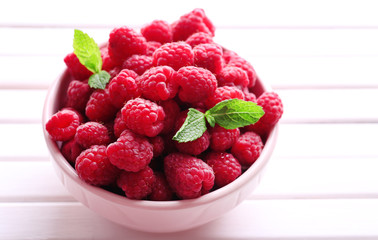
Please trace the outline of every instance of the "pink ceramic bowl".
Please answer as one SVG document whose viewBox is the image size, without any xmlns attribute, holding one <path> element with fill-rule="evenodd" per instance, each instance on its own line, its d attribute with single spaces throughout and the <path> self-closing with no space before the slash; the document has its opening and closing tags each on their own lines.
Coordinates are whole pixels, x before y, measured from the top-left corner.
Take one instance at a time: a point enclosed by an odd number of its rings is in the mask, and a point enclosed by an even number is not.
<svg viewBox="0 0 378 240">
<path fill-rule="evenodd" d="M 61 108 L 65 93 L 70 80 L 70 74 L 65 70 L 59 78 L 51 85 L 46 98 L 43 113 L 43 126 L 44 134 L 47 145 L 52 157 L 52 162 L 59 178 L 68 191 L 73 195 L 73 197 L 98 214 L 112 221 L 132 229 L 150 232 L 172 232 L 185 230 L 202 225 L 218 218 L 235 207 L 248 197 L 251 193 L 258 185 L 265 168 L 274 148 L 277 136 L 277 125 L 271 132 L 266 141 L 265 146 L 259 158 L 254 164 L 237 179 L 233 182 L 204 196 L 192 200 L 162 201 L 132 200 L 125 197 L 108 191 L 98 187 L 91 186 L 80 179 L 72 166 L 68 163 L 60 152 L 58 144 L 50 139 L 45 129 L 45 124 L 51 116 Z M 258 79 L 255 89 L 257 95 L 265 91 L 270 90 Z"/>
</svg>

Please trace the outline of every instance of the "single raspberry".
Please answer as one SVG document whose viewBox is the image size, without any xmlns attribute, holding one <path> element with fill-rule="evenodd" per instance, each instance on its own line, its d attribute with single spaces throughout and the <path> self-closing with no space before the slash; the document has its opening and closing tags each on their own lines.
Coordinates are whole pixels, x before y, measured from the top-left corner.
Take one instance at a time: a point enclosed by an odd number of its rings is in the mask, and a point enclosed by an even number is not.
<svg viewBox="0 0 378 240">
<path fill-rule="evenodd" d="M 150 162 L 153 156 L 153 147 L 146 137 L 138 135 L 134 133 L 129 130 L 124 130 L 119 138 L 114 142 L 108 145 L 106 152 L 109 159 L 111 163 L 119 168 L 126 171 L 135 172 L 139 171 L 147 166 Z"/>
<path fill-rule="evenodd" d="M 241 57 L 232 57 L 228 63 L 229 67 L 230 66 L 238 67 L 246 71 L 249 81 L 248 87 L 252 87 L 255 85 L 257 78 L 256 72 L 255 71 L 253 67 L 248 61 Z"/>
<path fill-rule="evenodd" d="M 85 111 L 87 117 L 92 121 L 105 122 L 109 121 L 113 119 L 118 109 L 114 107 L 111 102 L 108 89 L 96 89 L 91 95 L 87 103 Z"/>
<path fill-rule="evenodd" d="M 162 44 L 170 42 L 172 42 L 172 30 L 170 24 L 165 21 L 161 20 L 155 20 L 150 23 L 142 27 L 140 31 L 147 41 L 154 41 L 159 42 Z"/>
<path fill-rule="evenodd" d="M 244 95 L 242 91 L 237 88 L 233 87 L 226 86 L 222 87 L 218 87 L 215 92 L 215 93 L 205 100 L 205 104 L 208 109 L 212 108 L 213 107 L 218 103 L 225 100 L 230 99 L 239 99 L 244 100 Z"/>
<path fill-rule="evenodd" d="M 128 69 L 132 70 L 138 74 L 138 75 L 142 75 L 144 72 L 152 67 L 152 58 L 151 56 L 143 55 L 134 55 L 125 60 L 125 61 L 122 66 L 123 69 Z"/>
<path fill-rule="evenodd" d="M 231 148 L 232 146 L 238 138 L 240 134 L 240 130 L 238 128 L 234 129 L 226 129 L 216 124 L 214 128 L 210 129 L 210 148 L 215 151 L 225 151 Z"/>
<path fill-rule="evenodd" d="M 222 70 L 224 64 L 222 49 L 219 45 L 213 44 L 200 44 L 193 48 L 194 58 L 194 63 L 197 67 L 201 67 L 210 70 L 212 73 L 217 74 Z"/>
<path fill-rule="evenodd" d="M 179 153 L 172 153 L 164 158 L 164 171 L 168 182 L 172 189 L 177 195 L 179 197 L 183 199 L 189 199 L 196 198 L 200 196 L 209 192 L 213 186 L 215 177 L 212 168 L 200 159 L 185 154 Z"/>
<path fill-rule="evenodd" d="M 66 105 L 67 107 L 71 107 L 77 110 L 77 111 L 84 112 L 85 110 L 86 105 L 92 92 L 92 90 L 88 84 L 88 81 L 84 81 L 74 80 L 69 83 L 69 85 L 67 89 L 67 100 Z"/>
<path fill-rule="evenodd" d="M 119 65 L 123 63 L 127 58 L 135 54 L 145 54 L 147 49 L 147 45 L 146 40 L 142 35 L 131 28 L 126 26 L 122 26 L 124 27 L 114 28 L 109 35 L 108 50 L 109 55 L 113 62 Z"/>
<path fill-rule="evenodd" d="M 156 49 L 152 56 L 153 58 L 153 66 L 159 66 L 166 65 L 171 67 L 176 71 L 182 67 L 189 66 L 193 65 L 194 61 L 194 55 L 191 46 L 184 42 L 173 42 L 171 43 L 167 43 Z"/>
<path fill-rule="evenodd" d="M 205 160 L 208 165 L 213 169 L 215 177 L 215 183 L 218 187 L 222 187 L 232 182 L 241 175 L 241 166 L 237 159 L 231 154 L 230 153 L 222 152 L 211 152 L 206 156 Z"/>
<path fill-rule="evenodd" d="M 61 148 L 61 152 L 62 154 L 68 162 L 69 162 L 75 165 L 76 159 L 84 149 L 78 144 L 74 138 L 70 140 L 63 143 Z"/>
<path fill-rule="evenodd" d="M 80 124 L 80 118 L 78 114 L 74 111 L 68 110 L 69 109 L 65 109 L 60 111 L 59 111 L 52 116 L 47 122 L 45 126 L 47 131 L 48 132 L 50 137 L 55 141 L 67 141 L 73 138 L 76 132 L 76 130 Z"/>
<path fill-rule="evenodd" d="M 247 73 L 242 69 L 238 67 L 227 66 L 222 69 L 222 71 L 217 75 L 218 85 L 221 86 L 236 86 L 242 88 L 243 88 L 247 87 L 249 83 L 249 79 Z"/>
<path fill-rule="evenodd" d="M 180 112 L 180 108 L 178 104 L 174 100 L 170 99 L 171 100 L 163 101 L 159 102 L 159 105 L 164 108 L 163 109 L 165 113 L 164 123 L 164 127 L 162 131 L 160 132 L 163 134 L 167 134 L 171 133 L 174 129 L 173 126 L 175 125 L 177 117 L 178 116 Z"/>
<path fill-rule="evenodd" d="M 257 105 L 261 106 L 263 109 L 265 113 L 261 119 L 258 121 L 260 121 L 266 124 L 273 125 L 277 123 L 281 117 L 283 113 L 283 106 L 282 101 L 277 93 L 273 92 L 265 92 L 260 96 L 258 97 L 257 101 Z"/>
<path fill-rule="evenodd" d="M 198 45 L 201 44 L 210 43 L 214 43 L 213 40 L 212 35 L 211 35 L 207 33 L 201 32 L 197 32 L 199 33 L 195 33 L 188 37 L 185 42 L 187 43 L 193 48 Z"/>
<path fill-rule="evenodd" d="M 154 185 L 153 185 L 151 194 L 149 195 L 149 199 L 155 201 L 167 201 L 172 200 L 173 196 L 173 192 L 168 183 L 166 179 L 164 174 L 161 172 L 155 172 L 155 175 L 156 177 Z"/>
<path fill-rule="evenodd" d="M 157 137 L 150 138 L 149 141 L 152 144 L 153 148 L 153 157 L 155 158 L 159 156 L 163 153 L 164 149 L 164 141 L 163 137 L 159 136 L 155 136 Z"/>
<path fill-rule="evenodd" d="M 248 131 L 250 132 L 246 132 L 239 137 L 234 144 L 231 149 L 231 152 L 241 165 L 245 166 L 249 166 L 253 164 L 257 159 L 259 157 L 264 146 L 260 136 L 254 132 Z"/>
<path fill-rule="evenodd" d="M 97 122 L 93 122 L 89 121 L 79 126 L 76 131 L 75 138 L 76 142 L 80 144 L 83 148 L 88 148 L 93 145 L 106 145 L 110 143 L 110 136 L 108 132 L 108 129 L 102 124 Z"/>
<path fill-rule="evenodd" d="M 198 8 L 180 17 L 180 19 L 172 25 L 173 41 L 180 41 L 180 40 L 184 41 L 191 35 L 198 32 L 203 32 L 214 36 L 215 28 L 211 21 L 207 17 L 203 9 L 198 9 Z"/>
<path fill-rule="evenodd" d="M 120 170 L 111 164 L 106 154 L 106 147 L 102 145 L 101 146 L 95 145 L 83 151 L 76 159 L 75 168 L 79 177 L 86 182 L 90 184 L 98 186 L 102 186 L 109 185 L 115 182 L 119 174 Z"/>
<path fill-rule="evenodd" d="M 69 53 L 64 59 L 64 61 L 68 69 L 68 70 L 73 77 L 75 79 L 80 80 L 84 80 L 89 78 L 92 74 L 84 65 L 82 65 L 77 57 L 74 53 Z"/>
<path fill-rule="evenodd" d="M 256 104 L 257 100 L 256 95 L 252 92 L 250 92 L 250 91 L 246 86 L 244 89 L 243 87 L 244 99 L 246 101 L 255 102 Z"/>
<path fill-rule="evenodd" d="M 110 57 L 108 52 L 108 48 L 107 46 L 100 49 L 101 50 L 102 66 L 102 70 L 108 71 L 108 72 L 113 69 L 113 68 L 117 66 L 115 64 Z"/>
<path fill-rule="evenodd" d="M 157 66 L 159 67 L 154 67 L 146 71 L 143 75 L 138 78 L 137 82 L 143 97 L 150 100 L 156 101 L 163 100 L 167 100 L 172 98 L 176 95 L 177 91 L 177 86 L 172 79 L 172 77 L 175 71 L 171 67 L 167 66 Z"/>
<path fill-rule="evenodd" d="M 126 120 L 125 122 L 122 116 L 121 110 L 117 112 L 116 117 L 114 120 L 113 130 L 115 137 L 119 138 L 121 134 L 126 128 L 127 130 Z"/>
<path fill-rule="evenodd" d="M 118 109 L 122 108 L 127 101 L 131 99 L 139 97 L 141 94 L 139 88 L 137 84 L 136 79 L 138 76 L 134 71 L 127 69 L 123 69 L 120 73 L 111 80 L 108 87 L 109 91 L 109 96 L 112 104 Z"/>
<path fill-rule="evenodd" d="M 156 49 L 159 49 L 157 48 L 161 47 L 162 44 L 158 42 L 152 41 L 148 41 L 147 44 L 147 48 L 146 55 L 148 56 L 152 56 Z"/>
<path fill-rule="evenodd" d="M 174 75 L 174 80 L 179 86 L 178 95 L 181 101 L 191 103 L 199 102 L 203 101 L 214 94 L 217 87 L 217 81 L 215 77 L 209 70 L 192 66 L 184 67 L 177 71 Z"/>
<path fill-rule="evenodd" d="M 155 103 L 145 99 L 141 98 L 137 98 L 128 101 L 122 109 L 122 116 L 125 121 L 128 128 L 136 133 L 150 137 L 156 136 L 163 130 L 165 114 L 163 108 Z"/>
</svg>

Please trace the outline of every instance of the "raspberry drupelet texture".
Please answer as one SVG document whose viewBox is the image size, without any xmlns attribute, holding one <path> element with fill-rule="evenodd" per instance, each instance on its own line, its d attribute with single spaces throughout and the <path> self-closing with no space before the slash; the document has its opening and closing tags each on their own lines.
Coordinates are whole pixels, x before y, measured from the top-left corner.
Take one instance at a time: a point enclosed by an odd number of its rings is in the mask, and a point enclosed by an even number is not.
<svg viewBox="0 0 378 240">
<path fill-rule="evenodd" d="M 172 42 L 172 30 L 170 24 L 163 20 L 155 20 L 150 23 L 142 27 L 140 31 L 147 41 L 154 41 L 158 42 L 162 44 L 170 42 Z"/>
<path fill-rule="evenodd" d="M 45 127 L 51 138 L 55 141 L 67 141 L 73 138 L 76 132 L 76 130 L 80 124 L 80 116 L 74 111 L 66 109 L 62 109 L 64 110 L 59 111 L 52 116 L 48 121 L 45 126 Z"/>
<path fill-rule="evenodd" d="M 108 52 L 108 48 L 107 46 L 100 48 L 101 53 L 102 63 L 102 70 L 108 71 L 108 72 L 113 69 L 113 68 L 117 66 L 115 64 L 110 57 Z"/>
<path fill-rule="evenodd" d="M 136 79 L 138 76 L 138 74 L 131 70 L 127 69 L 123 69 L 120 73 L 111 80 L 108 87 L 109 95 L 111 103 L 118 109 L 122 108 L 127 101 L 134 98 L 140 97 L 141 93 L 137 84 Z"/>
<path fill-rule="evenodd" d="M 173 126 L 175 125 L 177 117 L 178 116 L 180 112 L 180 108 L 178 104 L 174 100 L 170 99 L 171 100 L 164 101 L 160 101 L 159 104 L 163 109 L 165 113 L 164 123 L 164 127 L 162 131 L 161 130 L 161 134 L 167 134 L 171 133 L 174 129 Z"/>
<path fill-rule="evenodd" d="M 79 126 L 76 131 L 75 138 L 76 142 L 80 144 L 83 148 L 88 148 L 93 145 L 107 145 L 111 142 L 110 136 L 108 130 L 103 124 L 96 122 L 89 121 Z"/>
<path fill-rule="evenodd" d="M 243 87 L 244 99 L 246 101 L 255 102 L 256 104 L 257 100 L 256 95 L 252 92 L 246 87 L 244 89 Z"/>
<path fill-rule="evenodd" d="M 237 53 L 228 49 L 225 49 L 224 47 L 223 52 L 223 57 L 226 64 L 228 64 L 229 63 L 231 59 L 236 58 L 240 57 L 239 56 Z"/>
<path fill-rule="evenodd" d="M 164 149 L 164 141 L 163 137 L 159 136 L 155 136 L 157 137 L 150 138 L 149 141 L 152 144 L 153 148 L 153 157 L 155 158 L 159 156 L 163 153 Z"/>
<path fill-rule="evenodd" d="M 67 89 L 67 98 L 66 107 L 71 107 L 77 110 L 77 111 L 84 112 L 85 110 L 86 105 L 92 92 L 92 90 L 88 84 L 88 81 L 84 81 L 74 80 L 69 83 L 69 85 Z"/>
<path fill-rule="evenodd" d="M 132 172 L 122 171 L 117 180 L 117 185 L 124 191 L 127 198 L 140 200 L 146 198 L 152 191 L 156 178 L 153 171 L 150 167 L 146 166 L 146 167 L 137 172 Z"/>
<path fill-rule="evenodd" d="M 255 85 L 257 78 L 256 72 L 255 71 L 253 67 L 248 61 L 243 58 L 238 56 L 233 56 L 228 63 L 229 66 L 238 67 L 246 71 L 247 75 L 249 80 L 248 87 L 252 87 Z"/>
<path fill-rule="evenodd" d="M 211 152 L 206 156 L 205 160 L 208 165 L 213 169 L 215 177 L 215 183 L 218 187 L 222 187 L 232 182 L 241 175 L 241 166 L 237 159 L 231 154 L 230 153 L 222 152 Z"/>
<path fill-rule="evenodd" d="M 108 51 L 109 55 L 112 60 L 116 65 L 120 65 L 129 57 L 135 54 L 139 54 L 142 55 L 146 53 L 147 47 L 146 39 L 139 33 L 133 29 L 126 26 L 123 26 L 118 28 L 114 28 L 111 32 L 109 36 L 108 47 Z"/>
<path fill-rule="evenodd" d="M 171 67 L 167 66 L 159 66 L 148 69 L 142 76 L 140 76 L 137 80 L 138 85 L 143 97 L 147 99 L 155 101 L 166 100 L 173 98 L 177 92 L 177 84 L 173 81 L 172 77 L 175 71 Z"/>
<path fill-rule="evenodd" d="M 215 91 L 215 93 L 205 100 L 205 104 L 208 109 L 212 108 L 213 107 L 218 103 L 225 100 L 230 99 L 239 99 L 244 100 L 244 95 L 242 91 L 235 87 L 225 86 L 223 87 L 218 87 Z"/>
<path fill-rule="evenodd" d="M 167 43 L 156 49 L 152 56 L 153 58 L 153 66 L 161 66 L 166 65 L 171 67 L 176 71 L 182 67 L 189 66 L 193 65 L 194 61 L 194 54 L 191 46 L 184 42 L 174 42 L 170 43 Z"/>
<path fill-rule="evenodd" d="M 120 171 L 118 168 L 111 164 L 106 154 L 106 147 L 102 145 L 101 146 L 95 145 L 83 151 L 76 159 L 75 168 L 77 172 L 79 177 L 86 182 L 92 185 L 98 186 L 102 186 L 109 185 L 115 182 L 118 176 Z"/>
<path fill-rule="evenodd" d="M 96 89 L 91 95 L 87 103 L 85 111 L 86 116 L 92 121 L 105 122 L 112 120 L 116 114 L 117 110 L 117 109 L 111 102 L 111 101 L 108 89 Z"/>
<path fill-rule="evenodd" d="M 209 70 L 192 66 L 184 67 L 178 70 L 174 75 L 174 80 L 177 84 L 179 86 L 178 95 L 181 101 L 185 102 L 190 103 L 200 102 L 213 95 L 217 87 L 217 81 L 215 77 Z"/>
<path fill-rule="evenodd" d="M 222 70 L 224 64 L 222 48 L 219 45 L 215 44 L 200 44 L 193 48 L 194 58 L 194 62 L 195 66 L 204 68 L 210 70 L 212 73 L 217 74 Z"/>
<path fill-rule="evenodd" d="M 74 138 L 70 140 L 63 143 L 61 148 L 61 152 L 63 156 L 64 156 L 66 160 L 75 165 L 76 159 L 84 149 L 78 144 Z"/>
<path fill-rule="evenodd" d="M 246 166 L 247 167 L 253 164 L 257 159 L 259 157 L 264 146 L 260 136 L 254 132 L 250 131 L 246 132 L 239 137 L 234 144 L 231 149 L 231 152 L 233 155 L 239 162 L 242 166 Z"/>
<path fill-rule="evenodd" d="M 163 108 L 154 102 L 141 98 L 137 98 L 135 99 L 129 100 L 121 110 L 123 119 L 126 123 L 127 128 L 135 132 L 136 133 L 150 137 L 154 137 L 158 135 L 162 131 L 164 127 L 164 122 L 165 114 Z"/>
<path fill-rule="evenodd" d="M 152 58 L 151 56 L 143 55 L 134 55 L 125 60 L 125 61 L 122 66 L 123 69 L 128 69 L 132 70 L 138 74 L 138 75 L 142 75 L 144 72 L 152 67 Z"/>
<path fill-rule="evenodd" d="M 117 112 L 116 117 L 114 120 L 113 131 L 116 138 L 120 137 L 121 133 L 127 128 L 126 122 L 124 120 L 122 116 L 121 110 Z"/>
<path fill-rule="evenodd" d="M 153 186 L 151 194 L 149 195 L 149 199 L 155 201 L 168 201 L 172 199 L 173 197 L 173 192 L 166 179 L 164 174 L 161 172 L 155 172 L 155 178 L 156 176 L 155 182 Z"/>
<path fill-rule="evenodd" d="M 148 56 L 152 56 L 156 49 L 159 49 L 157 48 L 161 47 L 162 44 L 158 42 L 154 41 L 148 41 L 147 44 L 147 48 L 146 55 Z"/>
<path fill-rule="evenodd" d="M 211 35 L 207 33 L 201 32 L 197 32 L 199 33 L 195 33 L 188 37 L 185 42 L 187 43 L 193 48 L 198 45 L 201 44 L 214 43 L 213 40 L 212 35 Z"/>
<path fill-rule="evenodd" d="M 189 199 L 196 198 L 207 193 L 213 188 L 214 182 L 215 177 L 212 168 L 200 159 L 196 158 L 192 156 L 180 153 L 172 153 L 164 158 L 164 171 L 168 182 L 171 187 L 178 197 L 185 199 Z"/>
<path fill-rule="evenodd" d="M 210 148 L 214 151 L 225 151 L 231 148 L 240 135 L 240 131 L 238 128 L 234 129 L 226 129 L 216 124 L 214 128 L 210 129 Z"/>
<path fill-rule="evenodd" d="M 138 135 L 134 133 L 129 130 L 124 130 L 121 135 L 116 141 L 108 145 L 106 152 L 109 159 L 111 163 L 120 169 L 131 172 L 135 172 L 139 171 L 147 166 L 150 162 L 153 156 L 153 147 L 146 137 Z"/>
<path fill-rule="evenodd" d="M 228 66 L 223 68 L 221 72 L 217 75 L 218 85 L 221 86 L 236 86 L 241 88 L 242 89 L 248 86 L 249 83 L 249 79 L 247 73 L 243 69 L 236 67 Z"/>
<path fill-rule="evenodd" d="M 68 69 L 68 70 L 75 80 L 84 80 L 90 77 L 93 74 L 83 65 L 82 65 L 77 57 L 74 53 L 69 53 L 64 59 L 64 61 Z"/>
</svg>

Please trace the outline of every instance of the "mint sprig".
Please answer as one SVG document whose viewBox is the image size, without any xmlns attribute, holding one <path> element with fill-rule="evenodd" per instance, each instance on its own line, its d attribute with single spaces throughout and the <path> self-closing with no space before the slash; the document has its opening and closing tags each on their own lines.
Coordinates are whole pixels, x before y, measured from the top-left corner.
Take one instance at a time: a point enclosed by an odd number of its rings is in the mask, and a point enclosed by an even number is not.
<svg viewBox="0 0 378 240">
<path fill-rule="evenodd" d="M 100 89 L 105 89 L 106 85 L 110 79 L 110 75 L 106 71 L 102 70 L 102 62 L 101 53 L 99 48 L 97 44 L 89 35 L 85 33 L 80 30 L 74 29 L 74 38 L 73 43 L 74 53 L 78 58 L 81 64 L 83 64 L 87 69 L 93 73 L 90 77 L 88 81 L 89 86 L 93 88 Z"/>
<path fill-rule="evenodd" d="M 217 124 L 226 129 L 234 129 L 256 123 L 264 114 L 262 107 L 253 102 L 250 102 L 238 99 L 228 99 L 230 100 L 225 100 L 217 104 L 212 108 L 203 113 L 193 108 L 189 108 L 186 120 L 179 130 L 175 134 L 172 139 L 181 142 L 186 142 L 193 141 L 201 137 L 206 130 L 206 120 L 212 128 Z"/>
</svg>

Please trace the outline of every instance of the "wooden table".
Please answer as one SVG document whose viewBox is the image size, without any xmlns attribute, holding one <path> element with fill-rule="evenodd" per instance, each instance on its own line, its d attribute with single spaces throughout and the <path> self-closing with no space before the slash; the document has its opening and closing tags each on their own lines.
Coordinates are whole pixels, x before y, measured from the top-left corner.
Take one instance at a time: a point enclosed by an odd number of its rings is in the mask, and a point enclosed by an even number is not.
<svg viewBox="0 0 378 240">
<path fill-rule="evenodd" d="M 192 1 L 188 2 L 170 1 L 58 1 L 33 1 L 8 1 L 0 7 L 0 233 L 0 239 L 214 239 L 378 239 L 378 23 L 377 4 L 373 1 L 295 1 Z M 126 229 L 97 215 L 75 200 L 63 187 L 55 175 L 42 134 L 41 115 L 45 96 L 49 86 L 64 68 L 63 57 L 72 50 L 73 29 L 77 28 L 86 32 L 98 42 L 105 42 L 112 27 L 126 25 L 137 28 L 154 19 L 164 19 L 171 22 L 195 7 L 202 7 L 217 27 L 215 40 L 243 56 L 252 63 L 261 79 L 269 83 L 282 98 L 285 110 L 281 123 L 277 146 L 261 184 L 253 194 L 237 208 L 215 221 L 193 230 L 171 234 L 149 234 Z"/>
</svg>

